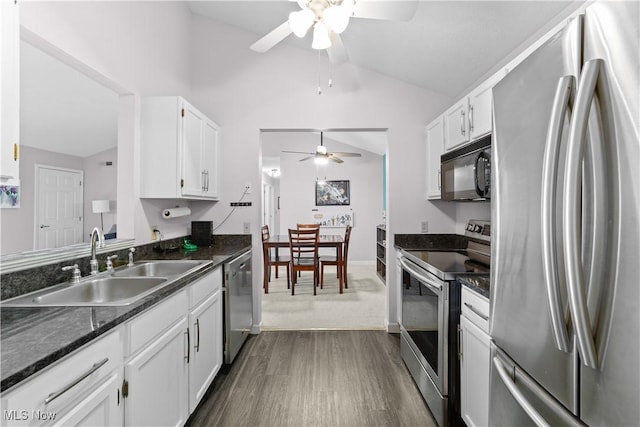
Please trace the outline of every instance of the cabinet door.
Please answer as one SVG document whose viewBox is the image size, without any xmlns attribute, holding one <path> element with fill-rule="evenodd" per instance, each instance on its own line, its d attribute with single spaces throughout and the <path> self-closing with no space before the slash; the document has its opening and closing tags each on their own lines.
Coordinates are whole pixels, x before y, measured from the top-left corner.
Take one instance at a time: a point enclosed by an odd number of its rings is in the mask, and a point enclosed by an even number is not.
<svg viewBox="0 0 640 427">
<path fill-rule="evenodd" d="M 469 124 L 467 115 L 468 107 L 468 98 L 465 97 L 449 109 L 445 114 L 445 150 L 448 151 L 461 145 L 470 140 L 468 128 Z"/>
<path fill-rule="evenodd" d="M 222 291 L 218 290 L 190 313 L 190 327 L 192 331 L 191 350 L 191 358 L 189 366 L 189 399 L 190 411 L 193 412 L 207 390 L 221 366 L 223 357 L 222 316 Z"/>
<path fill-rule="evenodd" d="M 125 379 L 128 384 L 128 394 L 125 400 L 125 425 L 136 426 L 183 426 L 188 417 L 188 360 L 191 356 L 190 342 L 192 338 L 188 330 L 187 320 L 184 316 L 180 321 L 175 324 L 125 365 Z"/>
<path fill-rule="evenodd" d="M 440 166 L 441 156 L 444 151 L 444 118 L 440 116 L 437 120 L 428 125 L 426 130 L 427 156 L 427 199 L 441 199 L 441 173 Z"/>
<path fill-rule="evenodd" d="M 203 138 L 203 127 L 205 118 L 199 111 L 184 101 L 182 116 L 182 139 L 181 143 L 182 157 L 182 196 L 202 196 L 204 189 L 204 171 L 201 158 L 202 154 L 201 150 Z"/>
<path fill-rule="evenodd" d="M 0 182 L 4 184 L 17 184 L 19 177 L 18 147 L 19 141 L 19 105 L 20 97 L 19 90 L 20 86 L 19 81 L 19 7 L 16 2 L 2 0 L 0 4 L 0 94 L 1 92 L 0 109 L 1 114 L 0 121 Z"/>
<path fill-rule="evenodd" d="M 460 323 L 462 339 L 461 382 L 461 409 L 462 417 L 468 427 L 489 425 L 488 419 L 489 401 L 490 356 L 490 337 L 465 317 L 461 316 Z"/>
<path fill-rule="evenodd" d="M 204 195 L 208 198 L 219 199 L 219 150 L 218 129 L 217 125 L 210 120 L 206 119 L 203 124 L 203 134 L 202 157 L 204 176 Z"/>
<path fill-rule="evenodd" d="M 55 420 L 55 425 L 72 426 L 123 426 L 123 415 L 121 409 L 121 397 L 119 388 L 121 383 L 121 378 L 120 371 L 111 374 L 107 380 L 95 390 L 88 395 L 84 400 L 66 413 L 64 417 Z"/>
<path fill-rule="evenodd" d="M 490 78 L 472 92 L 469 96 L 469 128 L 470 138 L 474 139 L 489 133 L 492 131 L 492 89 L 495 85 L 504 75 L 504 70 Z"/>
</svg>

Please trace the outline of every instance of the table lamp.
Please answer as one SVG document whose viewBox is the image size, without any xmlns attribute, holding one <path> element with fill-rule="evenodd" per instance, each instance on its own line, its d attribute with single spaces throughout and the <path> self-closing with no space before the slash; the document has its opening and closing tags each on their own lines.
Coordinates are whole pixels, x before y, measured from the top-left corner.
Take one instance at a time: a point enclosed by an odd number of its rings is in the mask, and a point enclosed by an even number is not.
<svg viewBox="0 0 640 427">
<path fill-rule="evenodd" d="M 104 234 L 103 216 L 103 213 L 109 212 L 110 211 L 109 200 L 93 200 L 92 203 L 92 207 L 93 213 L 100 213 L 101 221 L 101 230 Z"/>
</svg>

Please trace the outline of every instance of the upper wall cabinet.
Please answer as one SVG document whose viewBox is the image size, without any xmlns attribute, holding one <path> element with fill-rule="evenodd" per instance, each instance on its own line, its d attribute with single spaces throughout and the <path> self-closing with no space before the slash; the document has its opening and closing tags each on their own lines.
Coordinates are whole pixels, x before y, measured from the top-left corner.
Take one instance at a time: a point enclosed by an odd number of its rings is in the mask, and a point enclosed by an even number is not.
<svg viewBox="0 0 640 427">
<path fill-rule="evenodd" d="M 19 109 L 20 93 L 19 64 L 19 7 L 17 3 L 12 1 L 0 1 L 0 89 L 1 97 L 0 106 L 0 138 L 0 184 L 17 184 L 19 179 Z"/>
<path fill-rule="evenodd" d="M 143 97 L 141 109 L 141 161 L 140 198 L 162 198 L 218 200 L 219 196 L 219 127 L 183 98 L 175 96 Z"/>
<path fill-rule="evenodd" d="M 441 156 L 444 152 L 444 117 L 440 116 L 433 122 L 426 127 L 427 177 L 427 199 L 441 199 L 441 170 L 440 168 Z"/>
<path fill-rule="evenodd" d="M 492 131 L 492 88 L 504 75 L 504 71 L 500 71 L 494 75 L 449 109 L 444 113 L 445 125 L 445 150 L 449 151 L 486 134 Z"/>
</svg>

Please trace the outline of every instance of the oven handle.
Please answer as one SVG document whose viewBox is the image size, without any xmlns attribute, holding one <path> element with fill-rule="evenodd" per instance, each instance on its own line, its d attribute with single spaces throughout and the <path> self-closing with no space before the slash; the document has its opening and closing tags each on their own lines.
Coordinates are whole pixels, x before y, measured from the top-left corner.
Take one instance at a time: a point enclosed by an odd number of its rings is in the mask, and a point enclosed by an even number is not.
<svg viewBox="0 0 640 427">
<path fill-rule="evenodd" d="M 420 267 L 403 256 L 400 256 L 399 260 L 402 266 L 402 268 L 409 272 L 413 276 L 426 285 L 439 293 L 443 292 L 442 291 L 442 284 L 435 282 L 430 278 L 424 275 L 420 270 L 422 270 Z"/>
</svg>

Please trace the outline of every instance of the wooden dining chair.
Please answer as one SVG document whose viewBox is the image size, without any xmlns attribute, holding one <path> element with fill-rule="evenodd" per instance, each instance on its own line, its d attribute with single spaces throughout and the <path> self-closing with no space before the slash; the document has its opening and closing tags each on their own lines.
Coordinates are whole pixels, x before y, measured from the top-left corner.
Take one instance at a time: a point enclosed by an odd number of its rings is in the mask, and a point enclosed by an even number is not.
<svg viewBox="0 0 640 427">
<path fill-rule="evenodd" d="M 316 288 L 319 282 L 319 261 L 318 250 L 319 228 L 296 229 L 288 229 L 289 239 L 289 246 L 291 254 L 291 293 L 295 296 L 295 286 L 297 282 L 296 272 L 309 271 L 313 271 L 313 294 L 316 295 Z"/>
<path fill-rule="evenodd" d="M 347 265 L 349 243 L 352 226 L 346 226 L 343 245 L 342 262 L 339 264 L 337 256 L 321 256 L 320 261 L 320 285 L 323 289 L 324 267 L 327 266 L 336 266 L 336 272 L 338 279 L 342 278 L 345 288 L 348 288 L 347 277 Z"/>
<path fill-rule="evenodd" d="M 264 273 L 263 286 L 265 293 L 268 293 L 268 289 L 271 276 L 271 266 L 275 267 L 275 277 L 278 278 L 278 270 L 280 266 L 286 267 L 287 277 L 287 287 L 289 290 L 291 281 L 290 276 L 290 257 L 285 255 L 286 256 L 278 255 L 277 257 L 273 255 L 265 243 L 269 240 L 270 236 L 268 225 L 264 225 L 261 230 L 262 231 L 263 253 Z"/>
</svg>

